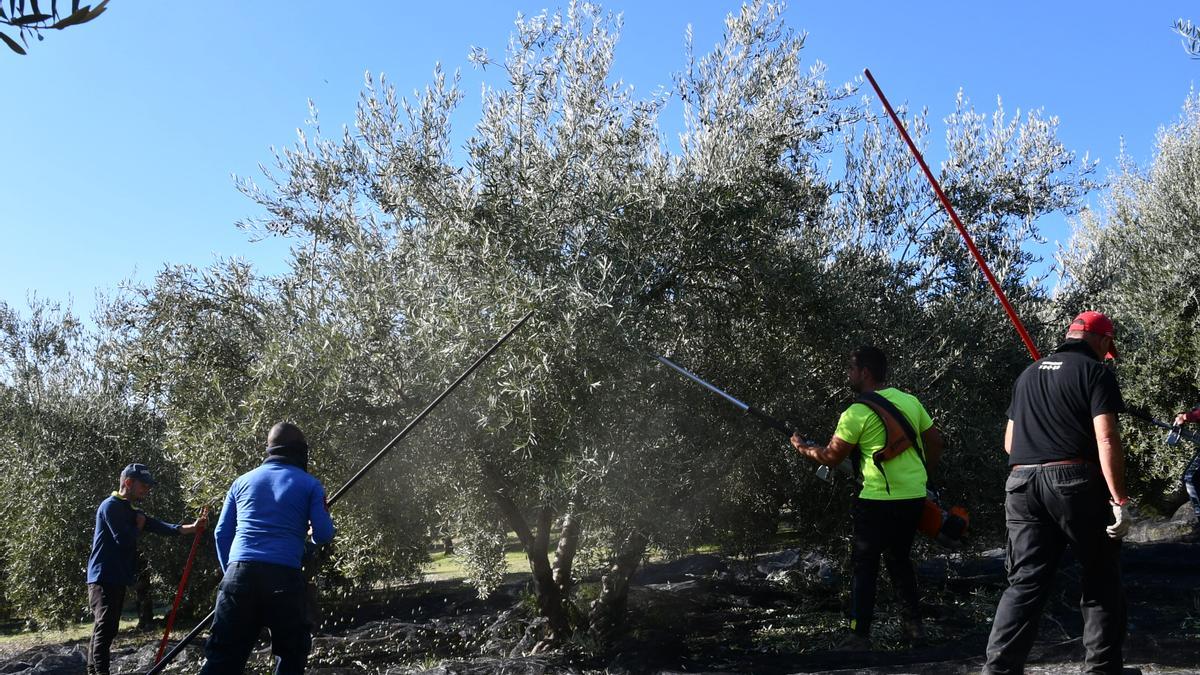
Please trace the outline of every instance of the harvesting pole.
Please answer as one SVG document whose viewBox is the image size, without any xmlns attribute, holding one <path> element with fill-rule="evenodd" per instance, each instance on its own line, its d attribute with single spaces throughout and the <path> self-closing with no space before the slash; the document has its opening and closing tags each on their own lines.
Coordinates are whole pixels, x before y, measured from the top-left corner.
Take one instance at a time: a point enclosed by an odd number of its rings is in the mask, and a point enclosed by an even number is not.
<svg viewBox="0 0 1200 675">
<path fill-rule="evenodd" d="M 198 526 L 195 531 L 194 537 L 171 610 L 167 617 L 165 630 L 156 655 L 155 662 L 160 661 L 168 643 L 170 634 L 182 599 L 194 560 L 198 550 L 198 546 L 204 532 L 204 526 Z M 208 507 L 204 506 L 201 511 L 201 519 L 207 516 Z"/>
<path fill-rule="evenodd" d="M 721 397 L 742 411 L 759 419 L 764 425 L 776 430 L 789 438 L 797 431 L 789 425 L 748 404 L 741 401 L 719 388 L 701 378 L 687 369 L 660 355 L 650 355 L 651 357 L 687 378 Z"/>
<path fill-rule="evenodd" d="M 452 383 L 447 387 L 370 460 L 327 500 L 327 507 L 331 507 L 356 483 L 428 415 L 435 408 L 485 361 L 507 341 L 533 314 L 532 310 L 527 313 L 487 350 L 480 356 Z M 203 619 L 163 657 L 159 659 L 145 675 L 157 675 L 203 630 L 211 623 L 215 615 L 215 609 Z"/>
<path fill-rule="evenodd" d="M 327 505 L 332 507 L 340 498 L 347 491 L 413 429 L 455 389 L 508 340 L 533 314 L 532 310 L 527 313 L 488 349 L 451 384 L 445 389 L 423 410 L 414 418 L 351 478 L 328 499 Z"/>
<path fill-rule="evenodd" d="M 1034 360 L 1040 359 L 1040 353 L 1007 298 L 957 214 L 894 110 L 869 70 L 864 68 L 864 73 L 900 134 L 928 180 L 939 200 L 959 232 L 971 253 L 1003 307 L 1009 318 Z"/>
<path fill-rule="evenodd" d="M 799 434 L 798 430 L 793 426 L 770 415 L 759 409 L 736 398 L 730 394 L 701 378 L 689 370 L 660 355 L 647 354 L 652 358 L 708 390 L 716 394 L 739 409 L 743 412 L 756 418 L 765 426 L 774 429 L 790 439 L 794 434 Z M 832 483 L 834 470 L 846 473 L 851 473 L 849 463 L 844 462 L 836 467 L 831 467 L 823 465 L 816 470 L 817 477 L 826 482 Z"/>
<path fill-rule="evenodd" d="M 1175 439 L 1175 441 L 1168 440 L 1168 445 L 1173 445 L 1181 438 L 1200 445 L 1200 434 L 1182 429 L 1182 427 L 1152 417 L 1149 413 L 1142 409 L 1136 408 L 1131 408 L 1124 411 L 1128 414 L 1160 428 L 1168 430 Z"/>
</svg>

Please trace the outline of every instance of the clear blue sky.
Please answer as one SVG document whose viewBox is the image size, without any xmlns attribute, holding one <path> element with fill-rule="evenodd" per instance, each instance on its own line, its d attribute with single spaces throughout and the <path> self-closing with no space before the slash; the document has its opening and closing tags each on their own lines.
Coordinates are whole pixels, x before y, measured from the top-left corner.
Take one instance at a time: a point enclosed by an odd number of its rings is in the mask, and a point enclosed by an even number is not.
<svg viewBox="0 0 1200 675">
<path fill-rule="evenodd" d="M 268 272 L 282 269 L 287 246 L 277 241 L 251 243 L 234 222 L 257 214 L 256 207 L 233 188 L 232 174 L 259 178 L 258 164 L 271 162 L 270 146 L 288 146 L 306 119 L 308 98 L 317 103 L 326 134 L 351 123 L 364 72 L 383 73 L 405 94 L 427 83 L 435 61 L 462 70 L 466 99 L 456 126 L 462 135 L 474 121 L 484 73 L 472 69 L 465 59 L 472 44 L 500 57 L 518 11 L 532 14 L 555 5 L 500 1 L 420 3 L 215 0 L 191 3 L 113 0 L 107 13 L 88 25 L 50 33 L 24 57 L 0 53 L 0 127 L 4 132 L 0 182 L 0 300 L 21 307 L 30 291 L 49 300 L 69 302 L 85 317 L 93 310 L 96 291 L 112 290 L 125 279 L 148 281 L 167 263 L 207 264 L 221 256 L 242 256 Z M 831 81 L 842 82 L 870 67 L 893 102 L 929 107 L 936 137 L 960 87 L 984 111 L 1000 96 L 1009 112 L 1037 107 L 1062 118 L 1061 136 L 1071 148 L 1100 158 L 1104 172 L 1112 169 L 1122 136 L 1135 160 L 1148 162 L 1157 128 L 1173 121 L 1200 72 L 1200 61 L 1189 60 L 1169 27 L 1178 17 L 1200 19 L 1195 2 L 1034 2 L 792 2 L 785 14 L 790 25 L 808 32 L 807 60 L 828 63 Z M 624 14 L 625 24 L 615 74 L 647 95 L 683 66 L 685 27 L 693 25 L 698 51 L 705 51 L 720 38 L 723 17 L 741 3 L 711 0 L 658 2 L 614 0 L 603 7 Z M 1043 228 L 1052 241 L 1067 239 L 1063 220 L 1050 219 Z M 936 142 L 929 160 L 940 158 Z"/>
</svg>

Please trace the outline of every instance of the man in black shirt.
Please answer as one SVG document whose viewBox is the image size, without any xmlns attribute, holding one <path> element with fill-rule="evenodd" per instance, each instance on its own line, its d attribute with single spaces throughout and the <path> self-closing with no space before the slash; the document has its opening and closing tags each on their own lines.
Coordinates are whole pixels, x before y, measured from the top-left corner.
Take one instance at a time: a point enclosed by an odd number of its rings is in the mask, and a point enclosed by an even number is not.
<svg viewBox="0 0 1200 675">
<path fill-rule="evenodd" d="M 1017 378 L 1009 410 L 1005 441 L 1011 472 L 1006 482 L 1007 562 L 1009 586 L 999 601 L 988 645 L 985 674 L 1020 673 L 1035 639 L 1040 616 L 1065 546 L 1070 544 L 1082 568 L 1081 612 L 1084 620 L 1085 673 L 1121 673 L 1122 646 L 1126 630 L 1126 609 L 1119 564 L 1120 538 L 1128 531 L 1123 455 L 1116 415 L 1125 409 L 1115 375 L 1100 359 L 1116 357 L 1112 322 L 1100 312 L 1081 312 L 1071 324 L 1064 343 L 1053 353 L 1033 363 Z"/>
</svg>

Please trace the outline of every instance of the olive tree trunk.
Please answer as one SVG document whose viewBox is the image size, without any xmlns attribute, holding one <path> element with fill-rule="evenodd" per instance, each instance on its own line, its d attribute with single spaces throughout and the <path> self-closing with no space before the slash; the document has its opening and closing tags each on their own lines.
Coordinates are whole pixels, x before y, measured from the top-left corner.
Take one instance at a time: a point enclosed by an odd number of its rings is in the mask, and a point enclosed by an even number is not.
<svg viewBox="0 0 1200 675">
<path fill-rule="evenodd" d="M 574 512 L 574 504 L 571 504 L 563 520 L 553 566 L 553 578 L 563 598 L 569 598 L 570 592 L 573 585 L 572 571 L 573 561 L 579 546 L 581 531 L 581 522 L 579 518 Z"/>
<path fill-rule="evenodd" d="M 630 582 L 640 563 L 648 545 L 647 536 L 635 531 L 627 536 L 617 552 L 614 562 L 607 572 L 602 576 L 600 593 L 591 606 L 591 616 L 590 633 L 599 644 L 609 645 L 619 629 L 624 625 Z"/>
<path fill-rule="evenodd" d="M 570 632 L 563 594 L 556 583 L 549 558 L 549 538 L 553 517 L 553 513 L 549 506 L 543 505 L 536 511 L 536 530 L 531 528 L 521 509 L 512 497 L 511 492 L 501 475 L 494 467 L 487 467 L 485 473 L 492 489 L 493 498 L 521 543 L 527 557 L 532 575 L 534 591 L 539 614 L 548 620 L 550 632 L 548 637 L 553 640 L 566 638 Z"/>
</svg>

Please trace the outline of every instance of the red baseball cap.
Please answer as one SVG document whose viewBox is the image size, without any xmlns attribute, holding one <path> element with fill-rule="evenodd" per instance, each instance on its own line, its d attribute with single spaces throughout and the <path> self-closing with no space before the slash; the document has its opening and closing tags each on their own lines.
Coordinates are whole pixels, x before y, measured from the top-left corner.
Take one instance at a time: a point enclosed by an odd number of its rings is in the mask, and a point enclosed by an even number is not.
<svg viewBox="0 0 1200 675">
<path fill-rule="evenodd" d="M 1073 320 L 1068 329 L 1068 333 L 1074 331 L 1081 331 L 1112 338 L 1114 337 L 1114 327 L 1112 322 L 1105 314 L 1095 311 L 1083 311 Z M 1105 357 L 1116 359 L 1118 355 L 1114 341 Z"/>
</svg>

